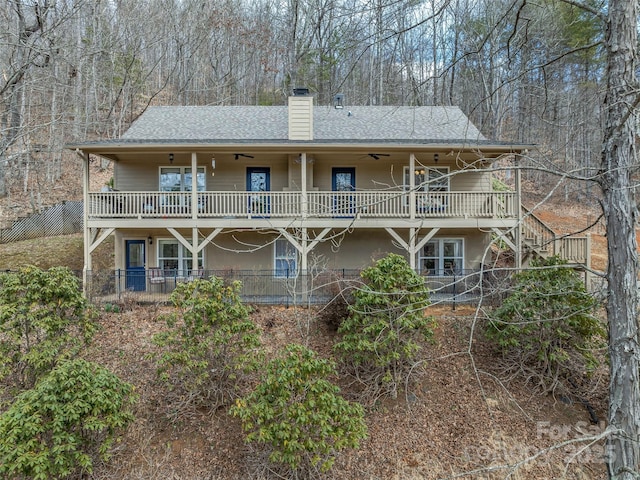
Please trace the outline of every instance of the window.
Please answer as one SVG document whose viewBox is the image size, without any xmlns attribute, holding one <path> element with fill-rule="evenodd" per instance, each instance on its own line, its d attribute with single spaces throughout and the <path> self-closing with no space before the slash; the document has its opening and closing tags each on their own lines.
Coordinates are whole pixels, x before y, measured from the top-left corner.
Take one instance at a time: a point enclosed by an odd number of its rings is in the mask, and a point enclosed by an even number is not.
<svg viewBox="0 0 640 480">
<path fill-rule="evenodd" d="M 441 168 L 430 168 L 419 166 L 414 169 L 415 181 L 415 192 L 426 192 L 416 195 L 416 210 L 420 213 L 441 213 L 445 211 L 447 207 L 447 199 L 446 195 L 441 195 L 436 192 L 448 192 L 450 188 L 449 179 L 449 170 L 447 167 Z M 409 167 L 404 167 L 404 189 L 407 193 L 410 189 L 410 184 Z M 405 206 L 409 205 L 409 199 L 407 195 L 404 198 Z"/>
<path fill-rule="evenodd" d="M 189 192 L 192 188 L 192 169 L 189 167 L 160 167 L 160 191 L 165 192 Z M 197 191 L 204 191 L 206 187 L 205 184 L 205 167 L 198 167 L 197 172 Z"/>
<path fill-rule="evenodd" d="M 437 168 L 429 168 L 421 166 L 417 166 L 414 171 L 416 191 L 435 192 L 447 192 L 450 190 L 449 175 L 449 167 Z M 405 166 L 404 169 L 404 186 L 405 192 L 409 190 L 410 186 L 409 167 Z"/>
<path fill-rule="evenodd" d="M 159 183 L 161 192 L 167 192 L 166 195 L 162 195 L 161 204 L 163 213 L 187 213 L 190 202 L 190 196 L 181 194 L 180 192 L 190 192 L 192 188 L 192 169 L 189 167 L 160 167 L 160 179 Z M 197 191 L 204 191 L 206 187 L 205 182 L 205 167 L 198 167 L 197 172 Z"/>
<path fill-rule="evenodd" d="M 192 259 L 191 252 L 175 239 L 158 240 L 158 266 L 164 271 L 167 276 L 174 276 L 184 277 L 188 276 L 192 269 Z M 203 256 L 203 249 L 198 253 L 198 268 L 202 269 L 204 265 Z"/>
<path fill-rule="evenodd" d="M 454 275 L 463 273 L 464 259 L 464 246 L 463 239 L 444 239 L 435 239 L 426 243 L 419 255 L 418 262 L 420 273 L 430 275 Z"/>
<path fill-rule="evenodd" d="M 280 238 L 275 241 L 274 254 L 274 261 L 275 271 L 274 276 L 277 278 L 291 278 L 297 276 L 297 257 L 298 259 L 297 251 L 293 245 L 285 239 Z"/>
</svg>

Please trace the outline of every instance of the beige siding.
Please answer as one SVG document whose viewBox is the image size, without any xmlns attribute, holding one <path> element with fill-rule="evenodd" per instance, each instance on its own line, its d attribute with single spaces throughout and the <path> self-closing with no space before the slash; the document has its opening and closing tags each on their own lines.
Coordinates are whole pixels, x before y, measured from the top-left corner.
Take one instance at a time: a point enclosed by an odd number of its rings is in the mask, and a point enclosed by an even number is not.
<svg viewBox="0 0 640 480">
<path fill-rule="evenodd" d="M 309 267 L 318 266 L 333 270 L 365 268 L 388 253 L 396 253 L 408 259 L 406 252 L 397 246 L 389 234 L 382 230 L 356 230 L 321 242 L 309 256 Z M 215 238 L 213 243 L 206 246 L 204 254 L 205 268 L 212 270 L 272 270 L 274 266 L 274 242 L 278 235 L 272 234 L 267 235 L 248 231 L 248 232 L 222 233 Z M 489 262 L 488 251 L 490 236 L 483 232 L 464 230 L 442 230 L 433 238 L 463 238 L 465 250 L 465 269 L 478 269 L 481 264 Z M 153 238 L 153 245 L 146 244 L 146 267 L 156 266 L 158 240 L 162 238 L 174 238 L 165 230 L 148 231 L 117 231 L 115 237 L 115 269 L 125 269 L 125 259 L 124 242 L 131 239 L 146 240 L 150 234 Z M 408 231 L 398 231 L 402 238 L 408 239 Z M 185 237 L 190 239 L 190 232 L 182 231 Z M 427 233 L 426 229 L 418 235 L 420 239 Z M 310 230 L 309 234 L 312 239 L 315 234 Z"/>
<path fill-rule="evenodd" d="M 313 140 L 313 97 L 309 96 L 289 97 L 288 120 L 289 118 L 289 140 Z"/>
<path fill-rule="evenodd" d="M 246 159 L 242 161 L 224 164 L 221 168 L 216 168 L 215 175 L 210 183 L 212 191 L 246 191 L 246 183 L 247 169 L 253 167 L 266 167 L 270 169 L 270 191 L 281 191 L 288 185 L 288 172 L 287 159 L 281 156 L 255 155 L 255 159 Z"/>
<path fill-rule="evenodd" d="M 274 247 L 272 243 L 275 239 L 276 235 L 264 235 L 248 231 L 250 232 L 223 233 L 217 236 L 212 244 L 207 246 L 205 252 L 205 264 L 208 269 L 221 270 L 231 269 L 238 270 L 270 270 L 274 268 Z"/>
<path fill-rule="evenodd" d="M 441 230 L 434 238 L 464 238 L 465 260 L 465 269 L 478 269 L 482 263 L 490 262 L 490 258 L 484 255 L 491 253 L 487 251 L 491 239 L 489 234 L 477 231 L 469 230 Z"/>
<path fill-rule="evenodd" d="M 232 234 L 221 234 L 214 240 L 214 244 L 207 247 L 205 254 L 206 268 L 218 270 L 230 269 L 241 270 L 270 270 L 274 268 L 274 242 L 278 235 L 266 235 L 253 232 L 239 232 Z M 309 267 L 314 263 L 313 258 L 320 258 L 319 263 L 329 269 L 359 269 L 368 266 L 374 256 L 377 258 L 387 253 L 392 252 L 403 254 L 402 250 L 395 248 L 390 236 L 385 232 L 357 231 L 347 235 L 340 243 L 336 251 L 332 253 L 332 248 L 336 249 L 336 243 L 329 240 L 323 242 L 315 249 L 309 257 Z M 261 244 L 262 248 L 253 248 Z"/>
<path fill-rule="evenodd" d="M 132 157 L 126 157 L 121 161 L 114 164 L 114 178 L 116 190 L 125 191 L 157 191 L 159 188 L 159 171 L 160 167 L 191 167 L 191 155 L 186 153 L 175 153 L 172 165 L 168 160 L 168 156 L 159 158 L 157 155 L 147 154 L 139 154 Z M 205 167 L 206 188 L 210 189 L 211 169 L 211 155 L 200 154 L 198 157 L 198 167 Z"/>
<path fill-rule="evenodd" d="M 467 171 L 460 173 L 452 172 L 450 183 L 451 191 L 479 192 L 484 191 L 491 191 L 491 173 L 488 171 Z"/>
<path fill-rule="evenodd" d="M 217 160 L 214 176 L 208 179 L 208 188 L 212 191 L 246 191 L 246 167 L 242 164 L 233 163 Z"/>
<path fill-rule="evenodd" d="M 331 190 L 332 167 L 354 167 L 356 171 L 356 186 L 358 190 L 378 189 L 382 190 L 395 188 L 401 189 L 404 183 L 404 168 L 409 166 L 408 155 L 394 155 L 394 157 L 382 157 L 378 160 L 374 160 L 366 152 L 358 155 L 351 154 L 317 155 L 313 166 L 314 170 L 314 186 L 323 191 Z M 446 167 L 450 168 L 451 178 L 450 183 L 452 191 L 463 191 L 474 192 L 491 190 L 491 172 L 487 170 L 476 170 L 458 171 L 454 164 L 440 161 L 436 167 Z"/>
<path fill-rule="evenodd" d="M 116 230 L 114 237 L 114 262 L 113 269 L 125 269 L 124 240 L 126 233 L 122 231 Z"/>
<path fill-rule="evenodd" d="M 248 167 L 269 167 L 271 172 L 271 191 L 283 191 L 289 184 L 288 157 L 280 155 L 254 155 L 254 159 L 244 158 L 235 161 L 232 155 L 216 155 L 216 168 L 212 171 L 211 164 L 211 155 L 200 154 L 198 158 L 198 167 L 205 167 L 206 189 L 213 191 L 244 191 L 246 187 L 246 173 Z M 157 191 L 159 187 L 159 167 L 191 167 L 186 154 L 183 159 L 176 153 L 173 165 L 166 161 L 158 162 L 144 156 L 140 156 L 115 165 L 114 172 L 114 178 L 117 189 L 121 191 Z"/>
<path fill-rule="evenodd" d="M 114 179 L 115 187 L 121 191 L 157 191 L 159 187 L 159 169 L 160 163 L 145 156 L 141 155 L 125 162 L 117 162 L 114 167 Z M 170 166 L 167 160 L 165 166 Z"/>
<path fill-rule="evenodd" d="M 301 166 L 300 154 L 289 155 L 288 162 L 288 186 L 285 188 L 290 191 L 300 191 L 302 183 L 301 176 L 302 166 Z M 316 157 L 313 155 L 307 155 L 307 190 L 312 190 L 316 188 L 314 179 L 316 164 Z"/>
<path fill-rule="evenodd" d="M 309 258 L 309 267 L 313 266 L 314 261 L 324 268 L 331 269 L 363 269 L 390 252 L 408 257 L 405 251 L 397 246 L 389 234 L 382 230 L 357 230 L 322 242 L 315 248 Z M 274 269 L 274 242 L 278 235 L 264 235 L 251 232 L 240 232 L 233 234 L 220 234 L 214 241 L 215 245 L 208 245 L 205 254 L 205 261 L 208 269 L 265 270 Z M 435 238 L 464 238 L 465 246 L 465 269 L 477 269 L 482 262 L 490 237 L 482 232 L 448 230 L 439 232 Z M 408 238 L 408 231 L 398 233 L 404 238 Z M 262 245 L 262 248 L 255 249 L 250 246 Z M 310 231 L 309 236 L 313 239 L 314 233 Z M 424 231 L 420 237 L 428 232 Z"/>
<path fill-rule="evenodd" d="M 395 245 L 391 236 L 385 230 L 358 230 L 337 238 L 330 242 L 324 242 L 314 250 L 314 255 L 321 255 L 326 262 L 327 268 L 332 270 L 349 269 L 363 269 L 372 264 L 374 259 L 378 259 L 390 253 L 395 253 L 407 257 L 406 252 Z"/>
<path fill-rule="evenodd" d="M 309 161 L 307 165 L 307 188 L 325 191 L 331 190 L 332 167 L 354 167 L 356 172 L 356 189 L 361 190 L 374 190 L 401 189 L 404 181 L 404 167 L 408 165 L 408 155 L 396 155 L 375 160 L 366 153 L 359 154 L 330 154 L 308 155 Z M 232 154 L 216 154 L 216 168 L 212 171 L 210 161 L 212 155 L 198 154 L 198 166 L 206 169 L 206 189 L 213 191 L 244 191 L 246 187 L 246 167 L 269 167 L 271 171 L 271 191 L 300 190 L 301 182 L 301 166 L 296 155 L 262 154 L 253 154 L 254 158 L 242 158 L 235 160 Z M 159 166 L 167 166 L 190 166 L 190 155 L 177 153 L 172 165 L 165 159 L 159 160 L 149 155 L 138 155 L 125 161 L 115 163 L 114 178 L 117 189 L 123 191 L 154 191 L 158 190 Z M 452 174 L 450 182 L 452 191 L 478 192 L 491 190 L 491 174 L 489 170 L 467 171 L 456 173 L 455 165 L 441 161 L 437 167 L 449 167 Z"/>
</svg>

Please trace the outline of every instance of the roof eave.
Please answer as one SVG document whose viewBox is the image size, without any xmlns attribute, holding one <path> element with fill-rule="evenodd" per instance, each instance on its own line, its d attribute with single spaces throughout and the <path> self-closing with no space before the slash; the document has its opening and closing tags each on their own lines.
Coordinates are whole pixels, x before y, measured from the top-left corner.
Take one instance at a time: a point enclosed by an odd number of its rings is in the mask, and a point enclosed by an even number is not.
<svg viewBox="0 0 640 480">
<path fill-rule="evenodd" d="M 417 150 L 422 152 L 463 151 L 494 152 L 499 154 L 518 153 L 534 149 L 535 145 L 523 144 L 497 143 L 486 141 L 454 140 L 450 141 L 432 140 L 388 140 L 346 141 L 342 140 L 302 141 L 267 141 L 263 140 L 251 141 L 207 141 L 141 140 L 139 141 L 116 141 L 67 144 L 66 148 L 71 150 L 108 157 L 111 153 L 115 154 L 133 151 L 160 152 L 208 152 L 213 151 L 222 153 L 226 152 L 233 153 L 239 149 L 269 152 L 298 152 L 302 149 L 309 153 L 327 151 L 343 151 L 382 150 L 390 152 L 411 152 Z"/>
</svg>

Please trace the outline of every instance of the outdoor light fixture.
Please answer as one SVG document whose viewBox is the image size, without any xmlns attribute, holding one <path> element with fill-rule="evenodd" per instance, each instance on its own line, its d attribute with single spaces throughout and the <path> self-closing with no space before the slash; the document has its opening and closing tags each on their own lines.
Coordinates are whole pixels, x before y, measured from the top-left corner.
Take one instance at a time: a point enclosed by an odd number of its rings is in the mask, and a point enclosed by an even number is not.
<svg viewBox="0 0 640 480">
<path fill-rule="evenodd" d="M 439 154 L 437 153 L 435 153 L 433 159 L 434 157 L 434 163 L 437 163 L 439 159 Z"/>
<path fill-rule="evenodd" d="M 377 160 L 379 160 L 381 156 L 385 156 L 386 157 L 390 156 L 390 154 L 372 153 L 367 154 L 374 159 Z"/>
<path fill-rule="evenodd" d="M 235 160 L 237 160 L 241 157 L 248 158 L 253 158 L 255 157 L 251 155 L 247 155 L 242 153 L 236 153 L 234 154 Z"/>
<path fill-rule="evenodd" d="M 174 159 L 174 155 L 175 154 L 171 153 L 169 155 L 169 160 L 170 164 L 173 164 Z"/>
<path fill-rule="evenodd" d="M 149 245 L 152 245 L 153 243 L 153 239 L 150 235 L 147 240 L 148 240 Z"/>
<path fill-rule="evenodd" d="M 211 161 L 211 165 L 212 169 L 215 169 L 216 167 L 216 161 L 214 156 L 212 156 Z"/>
</svg>

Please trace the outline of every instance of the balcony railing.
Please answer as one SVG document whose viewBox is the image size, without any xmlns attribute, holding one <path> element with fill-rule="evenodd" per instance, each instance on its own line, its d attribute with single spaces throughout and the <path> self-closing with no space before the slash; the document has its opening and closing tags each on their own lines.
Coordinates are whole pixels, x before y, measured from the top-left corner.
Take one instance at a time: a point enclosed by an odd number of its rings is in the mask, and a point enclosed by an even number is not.
<svg viewBox="0 0 640 480">
<path fill-rule="evenodd" d="M 343 192 L 319 191 L 308 192 L 304 195 L 300 192 L 218 192 L 210 191 L 197 193 L 197 217 L 202 218 L 354 218 L 409 218 L 413 215 L 418 218 L 439 217 L 466 218 L 517 218 L 516 195 L 511 192 L 416 192 L 414 205 L 410 205 L 410 195 L 405 191 L 371 191 Z M 190 218 L 194 216 L 192 212 L 192 194 L 188 192 L 115 192 L 89 193 L 89 218 Z"/>
</svg>

